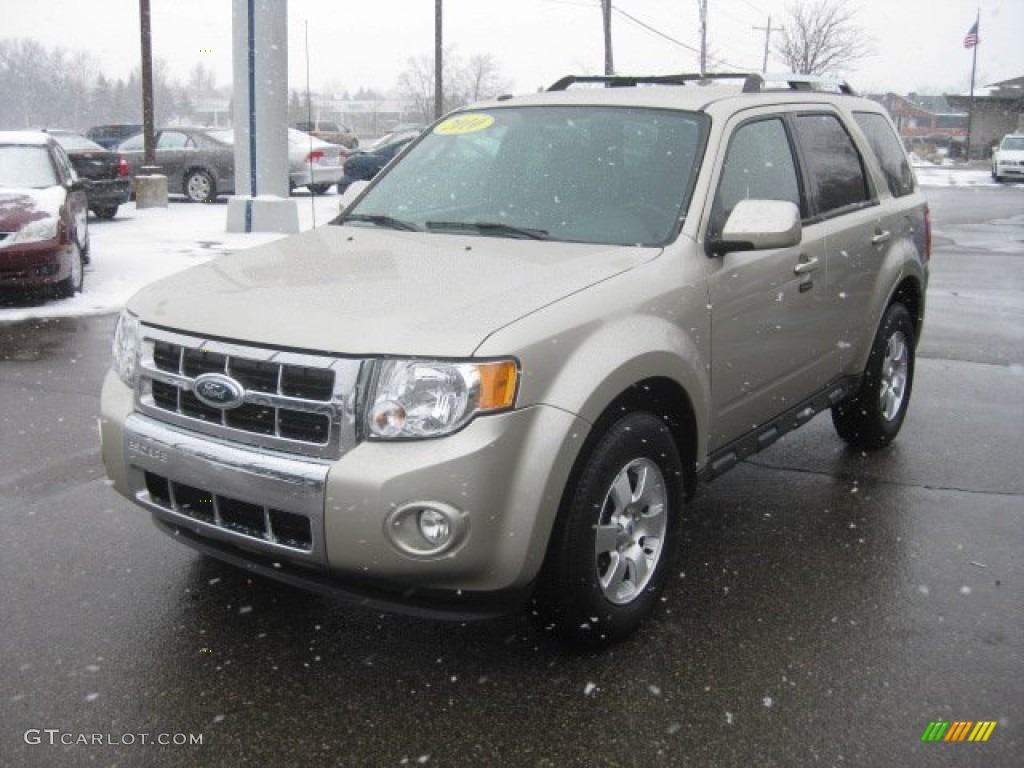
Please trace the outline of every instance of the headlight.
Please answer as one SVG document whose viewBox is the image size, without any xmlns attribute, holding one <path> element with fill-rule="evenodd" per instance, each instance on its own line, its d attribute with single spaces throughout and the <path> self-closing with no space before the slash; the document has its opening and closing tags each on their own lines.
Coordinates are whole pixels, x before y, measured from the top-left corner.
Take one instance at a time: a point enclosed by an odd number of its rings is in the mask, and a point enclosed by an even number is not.
<svg viewBox="0 0 1024 768">
<path fill-rule="evenodd" d="M 22 244 L 52 240 L 58 238 L 59 224 L 59 219 L 51 216 L 31 221 L 17 231 L 5 241 L 4 245 Z"/>
<path fill-rule="evenodd" d="M 138 360 L 140 348 L 140 326 L 138 318 L 126 310 L 122 310 L 116 326 L 112 347 L 112 365 L 113 369 L 120 379 L 129 387 L 134 387 L 136 382 Z"/>
<path fill-rule="evenodd" d="M 367 423 L 369 436 L 380 439 L 427 438 L 446 435 L 458 430 L 479 414 L 507 409 L 513 405 L 516 392 L 518 370 L 515 361 L 507 360 L 488 362 L 461 362 L 410 360 L 385 360 L 380 363 L 369 403 Z"/>
</svg>

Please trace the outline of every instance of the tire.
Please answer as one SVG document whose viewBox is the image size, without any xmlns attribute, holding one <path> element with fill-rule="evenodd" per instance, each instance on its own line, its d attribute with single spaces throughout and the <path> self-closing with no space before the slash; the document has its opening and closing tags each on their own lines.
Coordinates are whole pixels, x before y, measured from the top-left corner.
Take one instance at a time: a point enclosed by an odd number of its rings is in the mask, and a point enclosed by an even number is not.
<svg viewBox="0 0 1024 768">
<path fill-rule="evenodd" d="M 186 198 L 192 202 L 213 202 L 216 198 L 216 184 L 211 174 L 205 170 L 200 168 L 190 170 L 185 176 L 183 183 L 183 188 Z"/>
<path fill-rule="evenodd" d="M 331 185 L 329 184 L 314 184 L 307 186 L 312 195 L 318 196 L 323 195 L 328 191 Z"/>
<path fill-rule="evenodd" d="M 651 413 L 639 411 L 623 415 L 598 437 L 573 474 L 576 482 L 567 490 L 552 537 L 536 599 L 539 618 L 569 644 L 586 647 L 601 647 L 630 636 L 653 610 L 670 571 L 678 545 L 682 502 L 682 465 L 677 447 L 666 425 Z"/>
<path fill-rule="evenodd" d="M 893 303 L 887 310 L 878 329 L 859 390 L 854 396 L 832 407 L 833 424 L 840 437 L 851 446 L 864 450 L 877 450 L 889 444 L 899 433 L 909 405 L 915 366 L 915 325 L 909 312 L 902 303 Z"/>
<path fill-rule="evenodd" d="M 81 248 L 74 242 L 72 245 L 73 252 L 72 253 L 71 272 L 68 277 L 56 284 L 54 288 L 54 296 L 59 299 L 68 298 L 72 297 L 77 293 L 81 291 L 84 283 L 84 259 Z"/>
<path fill-rule="evenodd" d="M 106 220 L 110 220 L 114 219 L 117 213 L 119 206 L 115 204 L 116 205 L 98 206 L 92 209 L 95 216 L 100 219 Z"/>
</svg>

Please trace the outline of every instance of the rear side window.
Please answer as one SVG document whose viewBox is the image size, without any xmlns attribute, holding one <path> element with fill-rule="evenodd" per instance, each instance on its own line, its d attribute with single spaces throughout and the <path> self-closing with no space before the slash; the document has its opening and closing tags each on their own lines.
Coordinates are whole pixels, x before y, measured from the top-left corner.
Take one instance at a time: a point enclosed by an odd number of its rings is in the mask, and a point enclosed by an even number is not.
<svg viewBox="0 0 1024 768">
<path fill-rule="evenodd" d="M 737 202 L 746 199 L 775 200 L 790 201 L 800 207 L 800 190 L 797 172 L 784 124 L 782 118 L 771 118 L 744 124 L 735 131 L 729 145 L 712 213 L 710 231 L 712 238 L 720 235 L 726 221 Z"/>
<path fill-rule="evenodd" d="M 850 137 L 837 117 L 830 114 L 804 114 L 796 117 L 797 132 L 807 163 L 812 195 L 816 202 L 817 214 L 825 215 L 846 207 L 861 205 L 870 199 L 865 174 L 860 157 Z"/>
<path fill-rule="evenodd" d="M 889 190 L 895 198 L 911 194 L 914 190 L 914 179 L 908 159 L 898 138 L 889 123 L 883 115 L 869 112 L 854 112 L 854 118 L 867 138 L 870 146 L 883 170 Z"/>
</svg>

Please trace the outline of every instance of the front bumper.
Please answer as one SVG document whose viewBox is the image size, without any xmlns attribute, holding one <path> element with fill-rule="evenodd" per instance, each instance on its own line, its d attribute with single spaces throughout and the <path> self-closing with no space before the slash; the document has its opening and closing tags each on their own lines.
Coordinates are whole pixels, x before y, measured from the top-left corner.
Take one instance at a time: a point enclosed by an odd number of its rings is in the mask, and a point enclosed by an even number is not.
<svg viewBox="0 0 1024 768">
<path fill-rule="evenodd" d="M 1002 177 L 1012 176 L 1024 178 L 1024 161 L 999 161 L 994 164 L 994 169 L 995 175 Z"/>
<path fill-rule="evenodd" d="M 117 490 L 151 512 L 159 526 L 190 546 L 264 575 L 381 609 L 460 619 L 506 612 L 522 603 L 539 571 L 562 493 L 586 426 L 570 414 L 544 406 L 479 418 L 457 434 L 436 440 L 400 442 L 362 442 L 337 461 L 283 455 L 194 434 L 132 411 L 132 392 L 110 373 L 104 386 L 101 423 L 104 462 Z M 387 529 L 392 511 L 408 503 L 437 502 L 459 509 L 467 522 L 465 534 L 454 549 L 435 556 L 411 554 L 395 545 Z"/>
<path fill-rule="evenodd" d="M 22 288 L 26 287 L 52 285 L 68 277 L 71 271 L 72 246 L 56 239 L 45 241 L 22 244 L 0 248 L 0 287 Z"/>
</svg>

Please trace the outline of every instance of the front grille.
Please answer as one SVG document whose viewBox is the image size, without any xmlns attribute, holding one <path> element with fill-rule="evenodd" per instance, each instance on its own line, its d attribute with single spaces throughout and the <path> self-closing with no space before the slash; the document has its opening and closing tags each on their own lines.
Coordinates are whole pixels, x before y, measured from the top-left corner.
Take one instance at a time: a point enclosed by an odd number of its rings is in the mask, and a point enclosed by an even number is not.
<svg viewBox="0 0 1024 768">
<path fill-rule="evenodd" d="M 222 438 L 268 448 L 324 458 L 336 458 L 355 445 L 355 400 L 362 368 L 362 360 L 289 352 L 201 339 L 145 326 L 138 397 L 139 409 L 152 417 Z M 214 373 L 230 377 L 244 389 L 243 402 L 235 407 L 218 408 L 200 400 L 193 391 L 196 377 Z"/>
<path fill-rule="evenodd" d="M 206 524 L 216 526 L 239 535 L 306 552 L 312 551 L 313 543 L 310 520 L 303 515 L 237 500 L 171 480 L 148 470 L 145 474 L 145 484 L 151 501 L 156 505 Z"/>
</svg>

